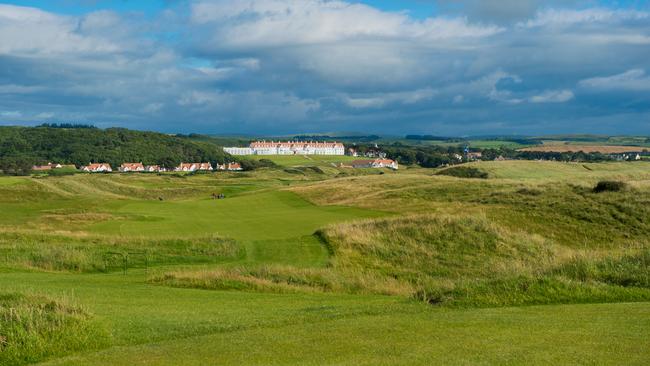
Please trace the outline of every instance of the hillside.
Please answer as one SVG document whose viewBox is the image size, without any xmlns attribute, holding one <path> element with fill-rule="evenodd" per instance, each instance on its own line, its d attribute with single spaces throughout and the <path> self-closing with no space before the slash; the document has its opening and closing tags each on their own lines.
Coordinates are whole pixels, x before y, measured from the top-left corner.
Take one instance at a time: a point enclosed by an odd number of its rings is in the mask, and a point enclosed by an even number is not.
<svg viewBox="0 0 650 366">
<path fill-rule="evenodd" d="M 206 161 L 222 163 L 230 158 L 220 147 L 214 144 L 153 132 L 136 131 L 120 128 L 99 129 L 95 128 L 14 127 L 0 127 L 0 160 L 15 162 L 27 165 L 48 162 L 82 165 L 92 162 L 107 162 L 114 166 L 127 162 L 142 162 L 146 164 L 157 164 L 169 167 L 175 166 L 182 161 Z"/>
</svg>

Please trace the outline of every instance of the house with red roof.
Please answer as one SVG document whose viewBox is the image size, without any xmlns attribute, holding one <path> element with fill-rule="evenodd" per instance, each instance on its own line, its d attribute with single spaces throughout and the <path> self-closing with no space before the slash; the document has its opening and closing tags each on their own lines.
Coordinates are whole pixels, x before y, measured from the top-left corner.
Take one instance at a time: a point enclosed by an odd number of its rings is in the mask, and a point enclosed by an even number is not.
<svg viewBox="0 0 650 366">
<path fill-rule="evenodd" d="M 181 163 L 176 169 L 175 167 L 175 171 L 180 172 L 185 172 L 206 171 L 212 171 L 213 169 L 210 162 L 206 163 Z"/>
<path fill-rule="evenodd" d="M 49 163 L 46 165 L 36 165 L 32 166 L 32 170 L 35 171 L 46 171 L 54 169 L 58 169 L 64 167 L 60 164 L 57 164 Z"/>
<path fill-rule="evenodd" d="M 217 165 L 217 170 L 226 171 L 242 171 L 243 169 L 240 163 L 233 162 L 233 163 L 224 164 L 220 165 Z"/>
<path fill-rule="evenodd" d="M 86 166 L 82 166 L 80 170 L 93 173 L 108 172 L 112 172 L 112 169 L 109 163 L 91 163 L 90 164 Z"/>
<path fill-rule="evenodd" d="M 141 163 L 122 163 L 119 169 L 120 172 L 141 172 L 145 171 L 145 169 L 144 165 L 140 162 Z"/>
<path fill-rule="evenodd" d="M 161 172 L 165 172 L 166 170 L 167 169 L 158 165 L 147 165 L 149 166 L 145 166 L 144 171 L 153 173 L 154 172 L 156 173 Z"/>
<path fill-rule="evenodd" d="M 372 159 L 368 160 L 357 160 L 352 162 L 351 165 L 354 168 L 387 168 L 397 170 L 399 167 L 397 162 L 391 159 Z"/>
</svg>

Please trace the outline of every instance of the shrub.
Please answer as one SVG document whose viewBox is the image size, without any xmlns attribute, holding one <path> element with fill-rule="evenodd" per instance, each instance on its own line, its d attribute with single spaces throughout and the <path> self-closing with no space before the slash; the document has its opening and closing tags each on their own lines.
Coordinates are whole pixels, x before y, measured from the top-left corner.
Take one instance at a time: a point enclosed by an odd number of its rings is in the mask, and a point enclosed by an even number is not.
<svg viewBox="0 0 650 366">
<path fill-rule="evenodd" d="M 616 192 L 624 190 L 627 186 L 628 185 L 624 182 L 618 181 L 601 181 L 597 183 L 597 184 L 593 189 L 594 194 L 595 193 L 608 192 Z"/>
<path fill-rule="evenodd" d="M 462 166 L 460 167 L 453 167 L 445 169 L 436 173 L 436 175 L 444 175 L 456 177 L 461 178 L 469 178 L 488 179 L 488 173 L 474 167 L 466 167 Z"/>
<path fill-rule="evenodd" d="M 261 168 L 278 168 L 278 165 L 273 162 L 272 160 L 266 159 L 254 160 L 256 159 L 242 159 L 240 162 L 242 169 L 246 171 L 250 171 L 255 170 Z"/>
</svg>

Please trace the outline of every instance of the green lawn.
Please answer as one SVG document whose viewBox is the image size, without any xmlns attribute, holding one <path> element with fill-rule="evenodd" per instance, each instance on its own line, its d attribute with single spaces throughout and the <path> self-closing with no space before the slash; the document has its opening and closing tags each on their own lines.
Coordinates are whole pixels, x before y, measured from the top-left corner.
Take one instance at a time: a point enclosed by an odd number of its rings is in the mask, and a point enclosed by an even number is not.
<svg viewBox="0 0 650 366">
<path fill-rule="evenodd" d="M 515 179 L 520 180 L 541 182 L 551 180 L 572 180 L 576 182 L 586 182 L 591 183 L 595 180 L 602 179 L 645 180 L 650 179 L 650 164 L 646 162 L 614 163 L 568 163 L 545 161 L 487 161 L 470 163 L 469 166 L 474 166 L 489 173 L 491 178 Z"/>
<path fill-rule="evenodd" d="M 24 183 L 28 182 L 29 181 L 25 178 L 21 177 L 2 177 L 2 179 L 0 179 L 0 186 L 7 186 Z"/>
<path fill-rule="evenodd" d="M 258 156 L 254 156 L 255 159 L 268 159 L 281 166 L 289 167 L 296 166 L 332 166 L 332 164 L 337 164 L 343 162 L 349 162 L 363 158 L 349 156 L 311 155 L 289 155 L 285 156 L 281 155 L 262 155 Z"/>
<path fill-rule="evenodd" d="M 353 208 L 335 207 L 317 207 L 290 192 L 280 191 L 274 191 L 255 194 L 242 195 L 220 200 L 205 199 L 176 201 L 145 201 L 121 202 L 112 209 L 112 213 L 125 217 L 125 219 L 107 221 L 91 225 L 87 231 L 105 234 L 129 236 L 199 236 L 211 233 L 246 241 L 255 240 L 273 240 L 299 237 L 311 234 L 322 225 L 337 221 L 349 220 L 356 218 L 377 216 L 376 213 Z"/>
<path fill-rule="evenodd" d="M 81 275 L 30 273 L 5 273 L 0 278 L 0 287 L 7 289 L 73 295 L 96 315 L 96 321 L 112 329 L 113 346 L 105 350 L 66 357 L 46 364 L 57 365 L 190 365 L 217 364 L 230 365 L 347 364 L 351 365 L 400 364 L 609 364 L 644 365 L 650 356 L 650 303 L 571 305 L 469 310 L 434 309 L 422 304 L 407 302 L 394 297 L 329 295 L 281 295 L 177 289 L 145 285 L 142 274 L 120 275 Z"/>
</svg>

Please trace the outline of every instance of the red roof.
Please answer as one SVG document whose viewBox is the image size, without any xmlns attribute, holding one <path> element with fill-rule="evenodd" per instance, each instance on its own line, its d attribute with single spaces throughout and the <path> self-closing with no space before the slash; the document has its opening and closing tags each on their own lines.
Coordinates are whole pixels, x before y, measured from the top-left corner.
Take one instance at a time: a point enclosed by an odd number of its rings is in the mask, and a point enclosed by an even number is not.
<svg viewBox="0 0 650 366">
<path fill-rule="evenodd" d="M 131 170 L 144 169 L 144 167 L 142 163 L 122 163 L 121 166 L 121 168 L 125 169 L 127 168 Z"/>
<path fill-rule="evenodd" d="M 366 160 L 356 160 L 352 162 L 352 165 L 361 165 L 378 164 L 391 165 L 395 163 L 395 161 L 390 159 L 370 159 Z"/>
<path fill-rule="evenodd" d="M 185 169 L 189 170 L 193 167 L 197 170 L 211 170 L 212 168 L 211 164 L 209 162 L 207 163 L 182 163 L 179 165 L 179 169 L 183 170 Z"/>
<path fill-rule="evenodd" d="M 83 167 L 89 170 L 97 170 L 103 167 L 105 169 L 111 169 L 110 165 L 106 163 L 92 163 L 85 167 Z"/>
</svg>

